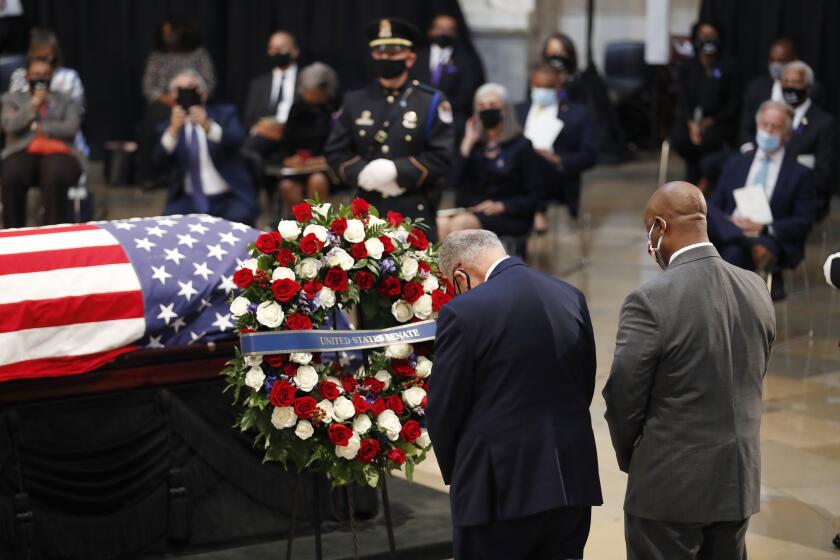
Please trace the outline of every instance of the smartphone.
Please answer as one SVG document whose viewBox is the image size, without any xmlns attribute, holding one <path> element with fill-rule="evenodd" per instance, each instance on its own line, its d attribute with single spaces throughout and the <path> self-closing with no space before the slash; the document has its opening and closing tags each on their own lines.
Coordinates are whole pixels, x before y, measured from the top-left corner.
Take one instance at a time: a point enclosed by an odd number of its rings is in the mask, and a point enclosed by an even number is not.
<svg viewBox="0 0 840 560">
<path fill-rule="evenodd" d="M 176 99 L 176 103 L 184 109 L 187 110 L 192 106 L 197 105 L 201 105 L 201 97 L 195 88 L 179 88 Z"/>
</svg>

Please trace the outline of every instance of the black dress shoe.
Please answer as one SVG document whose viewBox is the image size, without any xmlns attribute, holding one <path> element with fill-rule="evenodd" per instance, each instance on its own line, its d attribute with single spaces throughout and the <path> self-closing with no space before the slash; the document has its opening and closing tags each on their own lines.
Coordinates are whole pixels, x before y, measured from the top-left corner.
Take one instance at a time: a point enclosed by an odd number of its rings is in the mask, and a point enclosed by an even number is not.
<svg viewBox="0 0 840 560">
<path fill-rule="evenodd" d="M 773 276 L 771 290 L 771 298 L 774 302 L 782 300 L 786 297 L 782 273 L 780 272 L 772 272 Z"/>
<path fill-rule="evenodd" d="M 840 533 L 838 533 L 834 538 L 832 542 L 835 547 L 836 548 L 840 549 Z"/>
</svg>

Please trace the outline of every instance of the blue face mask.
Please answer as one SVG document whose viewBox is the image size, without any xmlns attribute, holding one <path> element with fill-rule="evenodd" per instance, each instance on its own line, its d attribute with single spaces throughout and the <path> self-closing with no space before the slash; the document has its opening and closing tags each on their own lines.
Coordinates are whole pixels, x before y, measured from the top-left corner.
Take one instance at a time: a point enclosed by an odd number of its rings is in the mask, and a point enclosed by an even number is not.
<svg viewBox="0 0 840 560">
<path fill-rule="evenodd" d="M 756 143 L 759 148 L 764 151 L 770 153 L 774 152 L 780 148 L 781 144 L 781 136 L 774 134 L 769 134 L 760 129 L 756 133 Z"/>
<path fill-rule="evenodd" d="M 542 107 L 546 107 L 556 103 L 557 101 L 557 91 L 551 88 L 538 88 L 536 87 L 531 89 L 531 99 L 534 104 Z"/>
</svg>

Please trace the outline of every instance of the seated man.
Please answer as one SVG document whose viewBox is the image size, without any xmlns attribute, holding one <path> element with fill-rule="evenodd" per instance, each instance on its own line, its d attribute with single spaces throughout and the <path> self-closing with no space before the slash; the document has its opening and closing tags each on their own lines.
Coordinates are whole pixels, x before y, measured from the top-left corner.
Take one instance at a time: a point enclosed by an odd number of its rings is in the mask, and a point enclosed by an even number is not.
<svg viewBox="0 0 840 560">
<path fill-rule="evenodd" d="M 176 97 L 169 123 L 162 123 L 160 127 L 161 138 L 155 154 L 157 162 L 168 166 L 171 171 L 172 179 L 164 212 L 170 214 L 206 213 L 233 221 L 252 224 L 257 214 L 256 198 L 250 177 L 239 152 L 245 136 L 233 106 L 224 104 L 206 106 L 207 89 L 203 79 L 196 71 L 188 70 L 178 74 L 170 83 L 170 92 Z"/>
<path fill-rule="evenodd" d="M 811 171 L 786 153 L 786 144 L 791 136 L 793 114 L 788 106 L 780 102 L 766 101 L 760 107 L 756 117 L 758 131 L 756 137 L 757 150 L 752 153 L 734 156 L 724 167 L 719 183 L 709 202 L 709 237 L 725 260 L 747 270 L 768 271 L 775 267 L 794 268 L 803 258 L 805 241 L 814 220 L 814 191 Z M 772 214 L 772 222 L 766 225 L 754 222 L 738 208 L 733 192 L 743 186 L 763 186 Z"/>
</svg>

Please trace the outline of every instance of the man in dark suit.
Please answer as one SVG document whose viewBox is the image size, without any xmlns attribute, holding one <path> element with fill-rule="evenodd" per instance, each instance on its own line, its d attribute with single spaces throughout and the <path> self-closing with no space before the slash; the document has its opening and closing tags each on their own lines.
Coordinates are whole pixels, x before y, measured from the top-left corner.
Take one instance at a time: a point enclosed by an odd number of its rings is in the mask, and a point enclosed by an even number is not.
<svg viewBox="0 0 840 560">
<path fill-rule="evenodd" d="M 603 393 L 607 407 L 605 415 L 620 469 L 629 474 L 625 503 L 625 538 L 629 560 L 669 559 L 740 560 L 746 557 L 744 537 L 750 517 L 760 509 L 760 422 L 762 411 L 762 386 L 775 336 L 775 317 L 772 303 L 761 277 L 725 263 L 708 241 L 706 230 L 706 206 L 702 191 L 687 183 L 669 183 L 653 194 L 645 210 L 644 225 L 649 237 L 648 250 L 665 272 L 629 294 L 621 309 L 614 361 Z"/>
<path fill-rule="evenodd" d="M 484 71 L 482 61 L 459 32 L 457 20 L 452 15 L 440 14 L 433 19 L 428 31 L 428 38 L 431 44 L 418 50 L 416 62 L 410 72 L 410 78 L 438 89 L 444 93 L 451 104 L 454 118 L 453 124 L 455 131 L 457 147 L 464 134 L 466 120 L 473 114 L 473 96 L 478 87 L 484 83 Z"/>
<path fill-rule="evenodd" d="M 160 126 L 161 139 L 156 150 L 155 157 L 160 164 L 168 166 L 172 179 L 164 212 L 168 214 L 206 213 L 233 221 L 252 224 L 258 211 L 254 190 L 240 153 L 245 135 L 233 105 L 220 104 L 205 106 L 207 96 L 206 87 L 200 75 L 188 69 L 172 79 L 170 89 L 177 101 L 171 112 L 170 121 Z"/>
<path fill-rule="evenodd" d="M 752 153 L 735 156 L 725 166 L 716 189 L 710 200 L 709 215 L 709 236 L 725 260 L 740 267 L 752 270 L 770 270 L 776 267 L 793 268 L 803 259 L 806 238 L 814 221 L 815 209 L 815 197 L 811 171 L 786 154 L 785 146 L 791 135 L 792 113 L 785 104 L 767 100 L 760 108 L 757 117 L 758 132 L 756 138 L 758 149 Z M 734 191 L 743 187 L 755 185 L 763 187 L 772 215 L 771 223 L 758 223 L 736 205 Z"/>
<path fill-rule="evenodd" d="M 445 483 L 449 484 L 456 559 L 523 560 L 582 558 L 590 526 L 591 506 L 602 504 L 595 444 L 589 411 L 595 383 L 596 362 L 593 330 L 584 296 L 571 285 L 529 269 L 521 260 L 507 256 L 496 235 L 485 230 L 464 230 L 450 234 L 439 251 L 441 271 L 452 280 L 459 295 L 442 308 L 438 322 L 435 369 L 429 388 L 427 415 L 428 430 Z"/>
<path fill-rule="evenodd" d="M 561 76 L 554 66 L 544 62 L 535 68 L 531 77 L 531 101 L 519 104 L 516 108 L 519 121 L 524 127 L 524 134 L 534 145 L 536 151 L 543 158 L 547 198 L 561 201 L 568 205 L 570 216 L 578 217 L 582 173 L 595 165 L 598 155 L 593 133 L 593 123 L 588 109 L 585 105 L 569 100 L 561 82 Z M 546 227 L 544 213 L 548 201 L 544 201 L 535 218 L 535 231 L 544 231 Z M 546 136 L 545 132 L 559 129 L 552 140 Z"/>
</svg>

